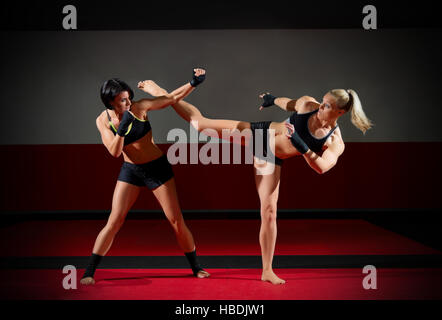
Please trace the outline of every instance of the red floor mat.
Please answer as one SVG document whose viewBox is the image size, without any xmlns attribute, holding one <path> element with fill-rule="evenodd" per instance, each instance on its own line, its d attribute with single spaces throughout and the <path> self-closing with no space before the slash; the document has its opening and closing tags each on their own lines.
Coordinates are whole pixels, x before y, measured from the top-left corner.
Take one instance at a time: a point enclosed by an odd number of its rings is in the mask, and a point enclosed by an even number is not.
<svg viewBox="0 0 442 320">
<path fill-rule="evenodd" d="M 297 220 L 280 219 L 278 223 L 278 237 L 275 255 L 315 255 L 380 254 L 433 254 L 439 252 L 407 238 L 359 219 Z M 0 256 L 89 256 L 98 233 L 105 224 L 104 220 L 74 220 L 70 221 L 32 221 L 20 223 L 0 229 Z M 200 255 L 261 255 L 258 238 L 260 224 L 260 220 L 188 220 L 187 224 L 192 232 Z M 108 254 L 116 256 L 171 255 L 182 255 L 172 230 L 167 221 L 163 220 L 127 220 L 118 234 Z"/>
<path fill-rule="evenodd" d="M 276 269 L 277 274 L 288 282 L 284 285 L 276 286 L 260 281 L 260 270 L 252 269 L 209 269 L 212 275 L 210 279 L 197 279 L 190 275 L 188 270 L 176 269 L 159 270 L 126 269 L 122 270 L 98 270 L 96 274 L 97 285 L 90 287 L 78 286 L 77 290 L 66 290 L 61 286 L 64 275 L 61 270 L 4 270 L 0 273 L 1 291 L 1 299 L 94 299 L 166 300 L 327 300 L 359 300 L 442 299 L 442 291 L 439 285 L 442 280 L 442 269 L 377 269 L 377 290 L 364 290 L 362 284 L 364 275 L 361 269 Z M 78 275 L 82 274 L 83 270 L 78 270 Z"/>
</svg>

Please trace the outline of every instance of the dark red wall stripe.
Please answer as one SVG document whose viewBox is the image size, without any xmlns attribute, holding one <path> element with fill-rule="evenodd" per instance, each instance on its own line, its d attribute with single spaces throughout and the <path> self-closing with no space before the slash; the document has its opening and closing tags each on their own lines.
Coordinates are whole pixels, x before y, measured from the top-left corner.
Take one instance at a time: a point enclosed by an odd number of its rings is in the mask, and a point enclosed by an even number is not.
<svg viewBox="0 0 442 320">
<path fill-rule="evenodd" d="M 280 209 L 341 208 L 440 208 L 442 148 L 442 142 L 404 143 L 378 143 L 347 143 L 345 151 L 334 168 L 325 174 L 319 175 L 308 166 L 302 157 L 291 158 L 285 161 L 282 171 L 279 205 Z M 22 145 L 0 146 L 1 164 L 1 180 L 0 211 L 65 210 L 111 210 L 112 195 L 122 160 L 113 158 L 102 145 L 89 145 Z M 252 165 L 220 165 L 173 165 L 180 202 L 183 209 L 259 209 L 259 200 L 256 192 Z M 141 194 L 133 208 L 141 210 L 161 209 L 147 187 Z M 159 145 L 165 152 L 170 145 Z"/>
</svg>

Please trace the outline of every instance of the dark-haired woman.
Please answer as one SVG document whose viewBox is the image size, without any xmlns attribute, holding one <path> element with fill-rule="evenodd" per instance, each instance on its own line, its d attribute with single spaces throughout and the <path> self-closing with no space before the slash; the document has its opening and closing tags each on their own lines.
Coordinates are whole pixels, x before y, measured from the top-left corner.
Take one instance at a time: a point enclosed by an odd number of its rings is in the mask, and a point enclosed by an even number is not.
<svg viewBox="0 0 442 320">
<path fill-rule="evenodd" d="M 148 111 L 161 109 L 174 104 L 192 92 L 196 86 L 205 80 L 205 70 L 197 68 L 194 71 L 192 80 L 168 94 L 151 99 L 143 99 L 136 101 L 132 101 L 134 94 L 131 88 L 125 83 L 118 79 L 110 79 L 103 84 L 100 92 L 102 101 L 106 108 L 96 119 L 96 124 L 101 136 L 103 143 L 112 156 L 119 157 L 122 153 L 124 160 L 113 195 L 112 209 L 106 225 L 99 234 L 95 242 L 89 263 L 80 282 L 85 285 L 94 284 L 94 273 L 103 256 L 107 253 L 111 246 L 115 236 L 121 227 L 129 210 L 137 199 L 141 188 L 146 186 L 151 190 L 161 206 L 174 231 L 179 244 L 188 259 L 194 275 L 199 278 L 206 278 L 210 274 L 203 270 L 197 260 L 194 240 L 184 221 L 180 208 L 175 187 L 172 168 L 166 157 L 153 141 L 152 132 L 147 113 Z M 138 82 L 138 86 L 141 90 L 149 81 Z"/>
<path fill-rule="evenodd" d="M 277 231 L 276 217 L 282 164 L 284 159 L 295 156 L 303 156 L 309 166 L 319 174 L 325 173 L 336 165 L 339 157 L 344 151 L 344 144 L 337 122 L 339 118 L 347 112 L 351 114 L 351 122 L 364 133 L 371 128 L 372 124 L 365 114 L 357 94 L 354 90 L 334 89 L 327 92 L 323 97 L 321 103 L 311 96 L 303 96 L 297 99 L 282 97 L 274 97 L 268 93 L 259 95 L 264 100 L 260 109 L 276 105 L 283 109 L 293 113 L 286 121 L 278 122 L 267 121 L 250 123 L 245 121 L 211 119 L 206 117 L 194 106 L 182 100 L 172 106 L 181 117 L 192 124 L 198 131 L 204 131 L 205 135 L 212 132 L 214 137 L 230 139 L 230 135 L 224 135 L 225 131 L 238 131 L 244 136 L 244 140 L 236 140 L 247 145 L 253 144 L 258 140 L 263 140 L 264 150 L 270 149 L 275 159 L 262 163 L 255 158 L 262 158 L 263 154 L 255 154 L 254 166 L 256 187 L 260 199 L 261 217 L 261 227 L 259 237 L 261 248 L 263 269 L 261 279 L 276 284 L 282 284 L 286 282 L 277 276 L 272 269 L 272 264 L 276 241 Z M 168 92 L 152 81 L 142 89 L 153 96 L 164 95 Z M 274 133 L 274 150 L 269 142 L 272 129 Z M 269 158 L 267 154 L 264 160 Z"/>
</svg>

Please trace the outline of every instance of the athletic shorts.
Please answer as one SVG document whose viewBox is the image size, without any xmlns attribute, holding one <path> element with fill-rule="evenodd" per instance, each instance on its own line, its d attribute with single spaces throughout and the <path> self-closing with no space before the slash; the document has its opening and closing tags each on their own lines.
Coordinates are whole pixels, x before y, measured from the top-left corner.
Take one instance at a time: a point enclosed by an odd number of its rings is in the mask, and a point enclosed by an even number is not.
<svg viewBox="0 0 442 320">
<path fill-rule="evenodd" d="M 252 144 L 253 146 L 253 155 L 260 159 L 267 160 L 267 152 L 271 152 L 269 145 L 269 141 L 268 130 L 272 121 L 263 121 L 261 122 L 251 122 L 251 128 L 253 136 Z M 262 155 L 255 150 L 255 139 L 262 139 L 263 150 Z M 283 160 L 275 156 L 274 157 L 274 163 L 277 165 L 282 166 Z M 263 129 L 257 131 L 255 129 Z"/>
<path fill-rule="evenodd" d="M 142 187 L 143 186 L 147 186 L 151 190 L 156 188 L 160 186 L 169 180 L 174 177 L 174 175 L 171 164 L 169 163 L 166 154 L 160 157 L 147 163 L 141 164 L 133 164 L 128 162 L 124 162 L 121 168 L 118 180 Z"/>
</svg>

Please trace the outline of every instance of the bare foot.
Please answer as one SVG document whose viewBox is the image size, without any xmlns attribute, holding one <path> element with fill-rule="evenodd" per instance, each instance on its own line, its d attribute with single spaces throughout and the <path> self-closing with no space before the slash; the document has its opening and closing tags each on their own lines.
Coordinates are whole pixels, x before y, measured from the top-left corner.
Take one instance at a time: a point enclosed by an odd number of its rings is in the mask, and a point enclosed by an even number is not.
<svg viewBox="0 0 442 320">
<path fill-rule="evenodd" d="M 156 84 L 153 80 L 147 80 L 143 81 L 140 81 L 138 84 L 138 88 L 147 93 L 155 97 L 165 95 L 167 94 L 167 91 L 162 88 Z"/>
<path fill-rule="evenodd" d="M 280 278 L 272 271 L 263 271 L 261 279 L 263 281 L 268 281 L 275 285 L 278 284 L 285 284 L 286 281 Z"/>
<path fill-rule="evenodd" d="M 81 284 L 86 285 L 91 285 L 95 284 L 95 280 L 91 277 L 84 277 L 86 278 L 82 278 L 80 281 Z"/>
<path fill-rule="evenodd" d="M 202 270 L 198 271 L 198 272 L 196 276 L 199 278 L 207 278 L 211 275 L 209 273 L 203 270 Z"/>
</svg>

